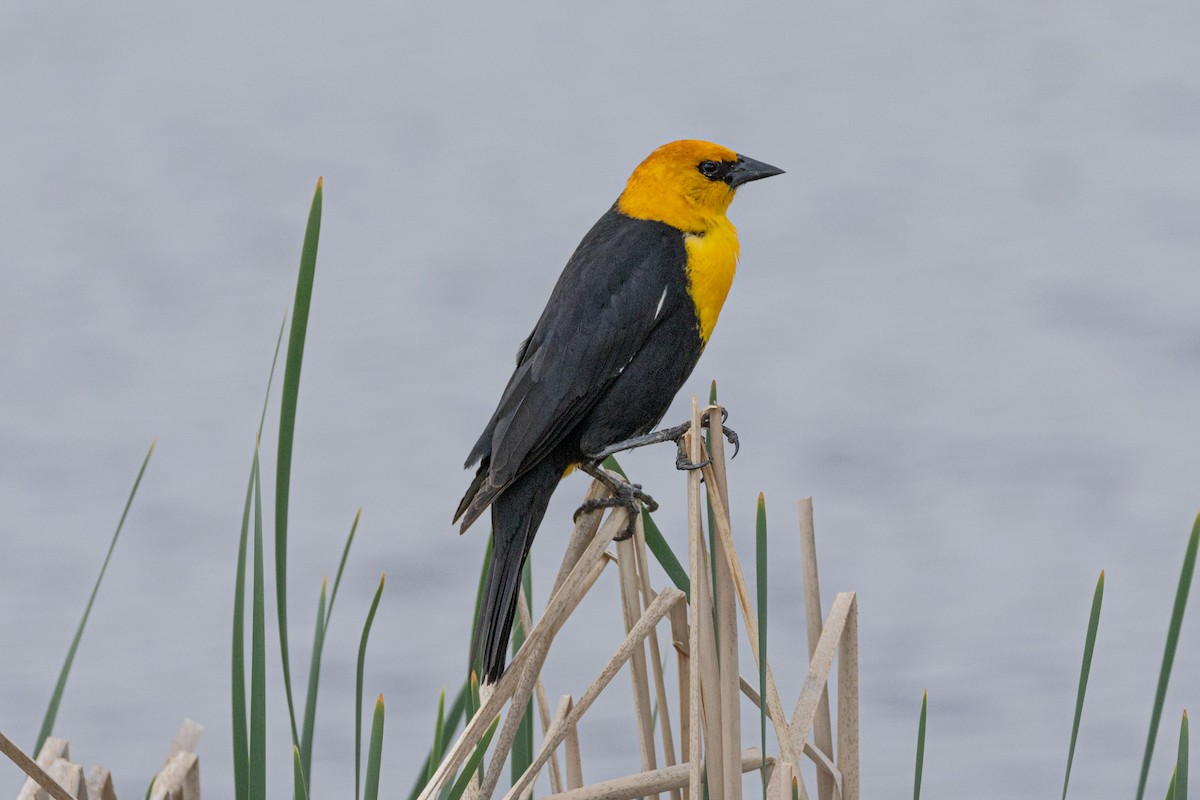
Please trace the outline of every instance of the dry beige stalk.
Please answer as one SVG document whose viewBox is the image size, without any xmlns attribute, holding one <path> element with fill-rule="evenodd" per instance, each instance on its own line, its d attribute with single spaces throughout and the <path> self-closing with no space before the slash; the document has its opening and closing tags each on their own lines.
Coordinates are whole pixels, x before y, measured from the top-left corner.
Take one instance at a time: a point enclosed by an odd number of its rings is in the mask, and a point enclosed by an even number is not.
<svg viewBox="0 0 1200 800">
<path fill-rule="evenodd" d="M 801 556 L 809 658 L 813 658 L 822 630 L 822 615 L 812 501 L 810 497 L 799 501 Z M 814 723 L 814 740 L 816 747 L 825 753 L 832 753 L 832 737 L 828 690 L 824 689 L 821 695 Z M 833 774 L 819 768 L 817 772 L 818 800 L 832 800 L 835 782 Z"/>
<path fill-rule="evenodd" d="M 838 650 L 849 612 L 854 602 L 854 593 L 843 592 L 837 595 L 827 618 L 816 648 L 791 721 L 790 730 L 793 746 L 797 750 L 802 749 L 813 723 L 821 695 L 825 690 L 834 659 Z"/>
<path fill-rule="evenodd" d="M 467 724 L 419 796 L 419 800 L 431 800 L 463 762 L 516 689 L 519 677 L 536 647 L 531 643 L 539 643 L 544 639 L 552 639 L 598 577 L 607 563 L 605 549 L 614 536 L 623 529 L 627 518 L 623 510 L 618 508 L 607 519 L 552 596 L 540 620 L 526 639 L 526 644 L 514 657 L 507 671 L 494 686 L 490 696 L 485 700 L 481 697 L 481 707 Z"/>
<path fill-rule="evenodd" d="M 663 672 L 662 658 L 659 645 L 657 628 L 650 633 L 647 640 L 649 644 L 661 736 L 663 743 L 665 766 L 672 766 L 676 764 L 674 745 L 670 721 L 670 713 Z M 649 566 L 643 521 L 640 514 L 637 521 L 637 533 L 635 537 L 637 561 L 637 568 L 644 607 L 648 607 L 656 596 L 649 582 Z M 670 790 L 671 800 L 682 800 L 679 788 Z"/>
<path fill-rule="evenodd" d="M 725 547 L 725 552 L 734 581 L 750 646 L 757 665 L 762 657 L 758 651 L 758 624 L 753 610 L 753 606 L 733 543 L 731 527 L 728 523 L 728 513 L 718 492 L 712 495 L 717 536 Z M 769 712 L 781 749 L 781 760 L 793 763 L 798 763 L 797 753 L 787 732 L 786 718 L 769 662 L 766 666 L 766 700 Z M 715 481 L 715 474 L 710 464 L 703 468 L 705 481 Z"/>
<path fill-rule="evenodd" d="M 563 725 L 544 741 L 541 749 L 530 766 L 505 796 L 505 800 L 516 800 L 522 796 L 551 753 L 561 742 L 569 728 L 574 726 L 633 653 L 655 624 L 666 615 L 671 606 L 684 598 L 683 593 L 672 587 L 663 591 L 630 632 L 595 681 L 581 696 L 578 703 L 569 713 Z M 625 518 L 623 514 L 614 513 L 613 517 Z"/>
<path fill-rule="evenodd" d="M 838 681 L 838 747 L 837 754 L 838 768 L 842 776 L 842 800 L 859 800 L 859 778 L 858 661 L 857 605 L 855 593 L 849 593 L 850 600 L 840 644 L 838 659 L 839 666 Z"/>
<path fill-rule="evenodd" d="M 691 578 L 691 596 L 688 644 L 688 695 L 686 706 L 689 711 L 689 723 L 687 731 L 689 774 L 689 800 L 700 800 L 703 796 L 702 752 L 700 730 L 703 723 L 701 718 L 700 635 L 699 586 L 706 574 L 702 555 L 703 541 L 700 498 L 700 476 L 697 470 L 691 470 L 688 476 L 689 574 Z M 692 429 L 687 436 L 689 461 L 700 462 L 701 442 L 696 432 L 699 428 L 699 416 L 696 399 L 692 397 Z"/>
<path fill-rule="evenodd" d="M 539 673 L 535 685 L 535 694 L 543 736 L 545 736 L 551 723 L 548 702 L 544 685 Z M 522 586 L 519 595 L 519 604 L 518 608 L 523 629 L 527 631 L 532 630 L 533 625 L 527 597 Z M 549 763 L 549 768 L 552 791 L 560 792 L 565 790 L 557 755 L 553 755 Z"/>
<path fill-rule="evenodd" d="M 633 653 L 630 662 L 630 672 L 643 771 L 651 771 L 657 768 L 647 665 L 644 645 L 640 643 Z M 632 538 L 616 542 L 620 591 L 626 634 L 631 630 L 642 613 L 638 587 L 639 581 L 636 571 L 636 545 Z"/>
<path fill-rule="evenodd" d="M 737 601 L 725 544 L 714 536 L 713 560 L 715 583 L 713 593 L 717 624 L 716 639 L 719 651 L 720 686 L 719 690 L 724 790 L 725 800 L 741 800 L 741 777 L 738 768 L 742 749 L 741 742 L 738 653 Z M 716 479 L 714 483 L 706 485 L 708 494 L 719 493 L 726 514 L 725 524 L 730 525 L 728 488 L 726 478 L 722 410 L 717 406 L 710 406 L 707 413 L 713 472 Z"/>
<path fill-rule="evenodd" d="M 610 780 L 564 793 L 547 796 L 539 800 L 634 800 L 652 793 L 684 788 L 689 778 L 689 764 L 681 764 L 674 766 L 661 768 L 652 772 L 646 772 Z M 758 748 L 749 748 L 740 755 L 739 764 L 740 772 L 751 772 L 761 768 L 763 760 Z M 774 759 L 768 756 L 766 760 L 768 770 L 774 765 Z"/>
<path fill-rule="evenodd" d="M 580 746 L 578 736 L 578 730 L 576 725 L 572 724 L 567 727 L 566 736 L 564 742 L 568 789 L 582 788 L 583 784 Z M 573 707 L 573 702 L 570 695 L 564 696 L 566 704 L 564 717 L 570 714 Z"/>
</svg>

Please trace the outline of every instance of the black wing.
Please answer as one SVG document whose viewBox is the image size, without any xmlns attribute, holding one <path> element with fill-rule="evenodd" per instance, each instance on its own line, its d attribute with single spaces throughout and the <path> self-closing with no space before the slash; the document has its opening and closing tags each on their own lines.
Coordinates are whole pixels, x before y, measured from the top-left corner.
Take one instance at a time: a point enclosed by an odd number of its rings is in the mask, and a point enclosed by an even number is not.
<svg viewBox="0 0 1200 800">
<path fill-rule="evenodd" d="M 626 217 L 614 208 L 601 218 L 583 240 L 567 264 L 531 336 L 518 353 L 518 363 L 493 416 L 467 460 L 467 468 L 483 458 L 485 464 L 455 517 L 464 515 L 464 530 L 502 490 L 557 446 L 584 417 L 645 344 L 658 319 L 665 291 L 686 270 L 686 253 L 681 232 L 662 223 Z"/>
</svg>

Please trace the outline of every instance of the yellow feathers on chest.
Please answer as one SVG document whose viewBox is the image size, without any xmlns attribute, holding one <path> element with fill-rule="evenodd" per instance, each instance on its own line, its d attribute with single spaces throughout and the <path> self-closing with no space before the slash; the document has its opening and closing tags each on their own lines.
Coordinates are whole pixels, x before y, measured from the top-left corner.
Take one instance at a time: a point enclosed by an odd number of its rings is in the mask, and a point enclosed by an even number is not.
<svg viewBox="0 0 1200 800">
<path fill-rule="evenodd" d="M 685 245 L 687 253 L 688 290 L 695 305 L 700 324 L 701 341 L 706 344 L 716 324 L 719 314 L 730 288 L 736 269 L 739 252 L 739 246 L 736 229 L 727 219 L 722 217 L 702 235 L 685 233 Z"/>
</svg>

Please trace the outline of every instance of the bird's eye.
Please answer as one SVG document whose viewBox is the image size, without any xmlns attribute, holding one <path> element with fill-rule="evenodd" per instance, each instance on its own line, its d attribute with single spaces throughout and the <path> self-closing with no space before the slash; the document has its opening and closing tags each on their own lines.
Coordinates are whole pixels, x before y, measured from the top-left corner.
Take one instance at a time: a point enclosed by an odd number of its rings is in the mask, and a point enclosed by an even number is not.
<svg viewBox="0 0 1200 800">
<path fill-rule="evenodd" d="M 698 170 L 706 177 L 712 179 L 718 176 L 721 165 L 717 162 L 708 160 L 701 162 L 698 166 Z"/>
</svg>

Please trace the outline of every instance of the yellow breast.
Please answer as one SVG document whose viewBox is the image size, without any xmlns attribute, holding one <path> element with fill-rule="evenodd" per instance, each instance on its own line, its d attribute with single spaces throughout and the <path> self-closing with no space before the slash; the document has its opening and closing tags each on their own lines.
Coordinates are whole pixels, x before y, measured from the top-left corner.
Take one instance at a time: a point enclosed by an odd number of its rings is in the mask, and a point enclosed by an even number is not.
<svg viewBox="0 0 1200 800">
<path fill-rule="evenodd" d="M 701 340 L 706 344 L 715 326 L 721 309 L 731 286 L 739 254 L 739 246 L 736 229 L 726 218 L 722 217 L 702 234 L 685 233 L 685 245 L 688 256 L 688 290 L 695 305 L 700 323 Z"/>
</svg>

